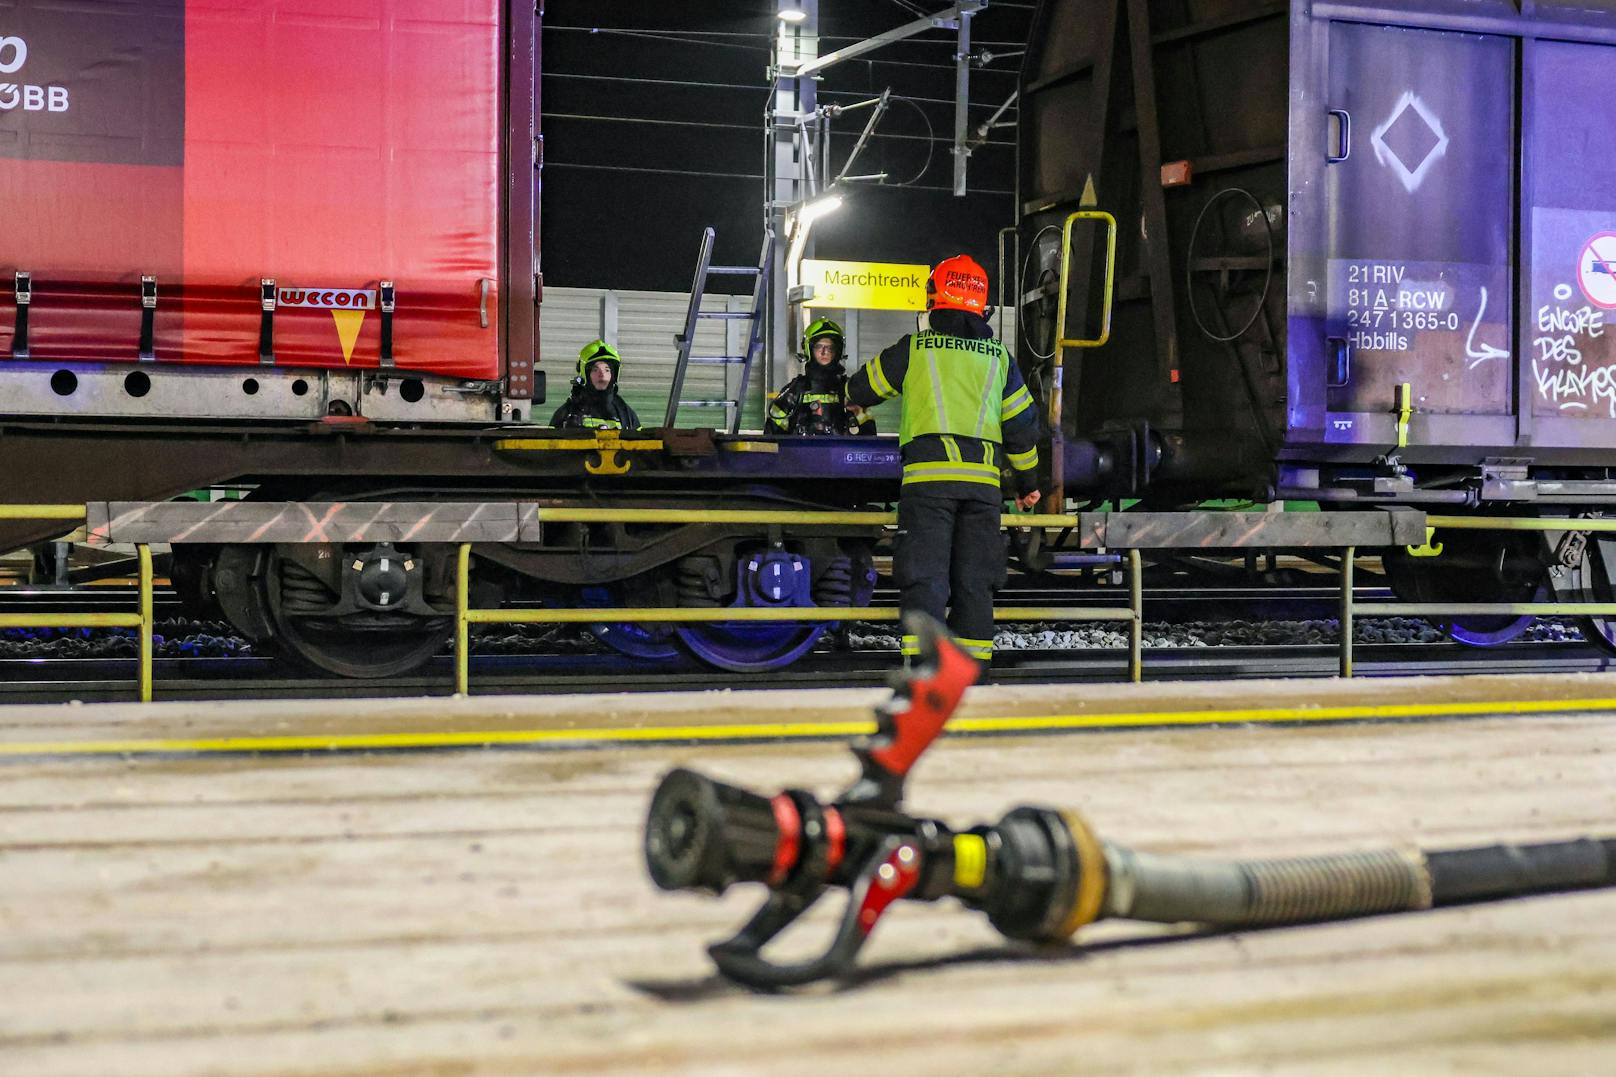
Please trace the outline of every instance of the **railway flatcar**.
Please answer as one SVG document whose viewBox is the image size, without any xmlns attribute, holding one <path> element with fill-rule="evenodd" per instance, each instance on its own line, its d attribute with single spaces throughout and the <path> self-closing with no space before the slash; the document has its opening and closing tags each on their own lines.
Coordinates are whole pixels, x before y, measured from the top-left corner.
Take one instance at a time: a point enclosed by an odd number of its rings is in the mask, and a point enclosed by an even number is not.
<svg viewBox="0 0 1616 1077">
<path fill-rule="evenodd" d="M 1616 503 L 1616 241 L 1616 194 L 1599 162 L 1616 149 L 1616 117 L 1605 89 L 1616 75 L 1616 4 L 1608 0 L 1296 0 L 1043 0 L 1036 13 L 1023 74 L 1019 109 L 1023 359 L 1049 389 L 1060 483 L 1068 495 L 1141 498 L 1147 508 L 1221 496 L 1315 501 L 1326 507 L 1404 505 L 1498 515 L 1600 515 Z M 1611 602 L 1616 545 L 1581 533 L 1447 532 L 1422 558 L 1388 550 L 1387 567 L 1400 595 L 1428 601 L 1526 601 L 1545 588 L 1567 598 Z M 1101 228 L 1081 219 L 1063 242 L 1068 215 L 1082 208 L 1109 211 L 1117 220 L 1115 277 L 1105 280 Z M 1489 643 L 1526 623 L 1494 618 L 1456 626 L 1461 637 Z M 1608 646 L 1612 626 L 1592 624 Z"/>
</svg>

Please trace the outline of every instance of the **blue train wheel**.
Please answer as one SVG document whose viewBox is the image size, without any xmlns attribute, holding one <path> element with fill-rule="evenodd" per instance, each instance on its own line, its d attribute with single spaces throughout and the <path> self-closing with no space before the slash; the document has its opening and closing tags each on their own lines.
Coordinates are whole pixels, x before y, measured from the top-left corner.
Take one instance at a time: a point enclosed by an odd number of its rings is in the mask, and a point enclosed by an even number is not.
<svg viewBox="0 0 1616 1077">
<path fill-rule="evenodd" d="M 698 659 L 717 668 L 739 672 L 759 672 L 782 668 L 791 664 L 811 650 L 825 630 L 825 626 L 795 623 L 762 624 L 754 623 L 711 623 L 681 627 L 677 631 L 680 642 Z"/>
<path fill-rule="evenodd" d="M 795 622 L 717 622 L 679 625 L 677 632 L 680 642 L 698 659 L 717 668 L 739 672 L 760 672 L 787 667 L 813 648 L 828 626 Z M 805 556 L 773 547 L 742 554 L 736 561 L 733 608 L 783 608 L 815 606 L 809 561 Z M 693 557 L 680 564 L 680 597 L 689 605 L 706 605 L 720 592 L 722 573 L 715 558 Z"/>
<path fill-rule="evenodd" d="M 1451 621 L 1446 624 L 1448 634 L 1454 641 L 1471 646 L 1482 647 L 1496 646 L 1510 642 L 1517 638 L 1529 628 L 1535 619 L 1533 615 L 1525 615 L 1512 620 L 1507 618 L 1479 618 Z"/>
<path fill-rule="evenodd" d="M 647 660 L 663 661 L 679 657 L 681 653 L 675 629 L 670 625 L 612 622 L 589 624 L 589 631 L 599 642 L 624 655 Z M 579 592 L 579 605 L 585 608 L 622 608 L 631 604 L 623 587 L 606 586 L 582 587 Z"/>
</svg>

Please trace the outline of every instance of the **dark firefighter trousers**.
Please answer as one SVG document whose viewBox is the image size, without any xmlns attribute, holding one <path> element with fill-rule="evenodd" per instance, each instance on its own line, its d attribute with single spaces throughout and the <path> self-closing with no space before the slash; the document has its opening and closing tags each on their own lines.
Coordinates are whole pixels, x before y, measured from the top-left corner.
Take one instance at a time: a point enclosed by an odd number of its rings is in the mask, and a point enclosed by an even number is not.
<svg viewBox="0 0 1616 1077">
<path fill-rule="evenodd" d="M 985 665 L 992 660 L 994 632 L 993 607 L 995 592 L 1005 583 L 1007 572 L 1006 550 L 1000 527 L 1000 501 L 974 497 L 955 497 L 904 490 L 900 497 L 893 567 L 902 612 L 922 611 L 945 623 L 963 649 Z M 906 658 L 918 654 L 917 639 L 906 632 L 901 641 Z"/>
</svg>

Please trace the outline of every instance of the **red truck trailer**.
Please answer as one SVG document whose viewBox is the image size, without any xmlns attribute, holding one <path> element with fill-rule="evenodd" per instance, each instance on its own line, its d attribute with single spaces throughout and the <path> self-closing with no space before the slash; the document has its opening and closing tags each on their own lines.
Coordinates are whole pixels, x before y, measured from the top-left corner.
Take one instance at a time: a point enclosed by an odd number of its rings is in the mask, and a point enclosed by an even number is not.
<svg viewBox="0 0 1616 1077">
<path fill-rule="evenodd" d="M 544 393 L 535 371 L 538 298 L 538 18 L 532 4 L 499 0 L 142 0 L 140 4 L 20 0 L 0 12 L 0 416 L 44 415 L 277 419 L 356 415 L 379 421 L 456 422 L 521 421 Z"/>
</svg>

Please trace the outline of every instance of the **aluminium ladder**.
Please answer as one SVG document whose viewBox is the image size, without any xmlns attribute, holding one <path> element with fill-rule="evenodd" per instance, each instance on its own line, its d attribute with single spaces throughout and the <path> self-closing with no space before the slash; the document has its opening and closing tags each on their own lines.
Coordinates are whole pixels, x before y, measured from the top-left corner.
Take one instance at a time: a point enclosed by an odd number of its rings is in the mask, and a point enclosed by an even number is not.
<svg viewBox="0 0 1616 1077">
<path fill-rule="evenodd" d="M 663 426 L 673 428 L 680 408 L 725 408 L 724 429 L 731 434 L 738 433 L 753 365 L 761 349 L 774 237 L 766 228 L 761 256 L 757 267 L 711 265 L 715 235 L 714 228 L 704 229 L 683 332 L 675 335 L 677 358 Z M 740 366 L 739 383 L 734 399 L 682 400 L 686 372 L 690 364 Z M 701 318 L 749 322 L 745 354 L 693 355 L 697 327 Z M 750 311 L 703 311 L 701 307 L 708 279 L 720 275 L 755 277 Z"/>
</svg>

